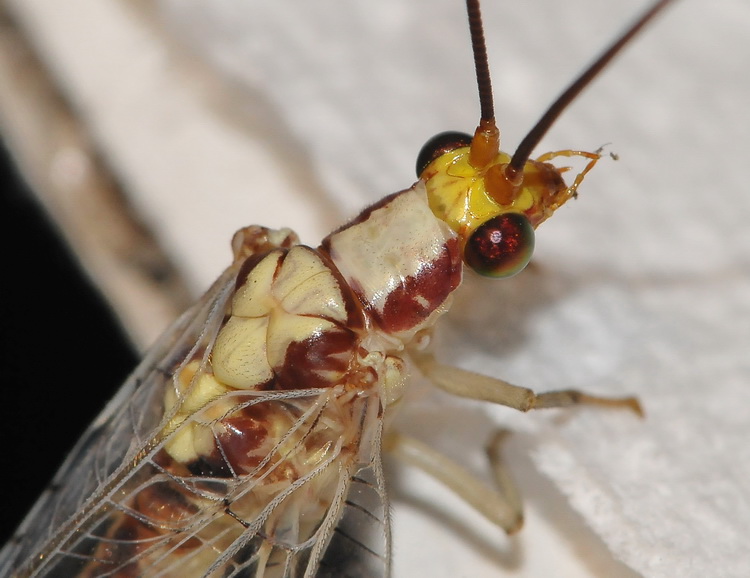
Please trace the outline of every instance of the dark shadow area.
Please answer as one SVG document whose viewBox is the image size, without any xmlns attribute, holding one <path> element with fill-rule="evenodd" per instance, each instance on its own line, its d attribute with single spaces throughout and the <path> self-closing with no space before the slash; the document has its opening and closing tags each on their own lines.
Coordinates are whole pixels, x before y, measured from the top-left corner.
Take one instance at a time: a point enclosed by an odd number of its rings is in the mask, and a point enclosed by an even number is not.
<svg viewBox="0 0 750 578">
<path fill-rule="evenodd" d="M 114 314 L 85 275 L 49 220 L 23 183 L 4 147 L 0 145 L 0 197 L 2 221 L 3 273 L 0 282 L 0 355 L 2 360 L 3 400 L 0 417 L 0 435 L 4 445 L 3 485 L 6 499 L 3 508 L 2 543 L 7 539 L 44 488 L 78 437 L 99 412 L 137 362 L 137 357 L 120 328 Z"/>
</svg>

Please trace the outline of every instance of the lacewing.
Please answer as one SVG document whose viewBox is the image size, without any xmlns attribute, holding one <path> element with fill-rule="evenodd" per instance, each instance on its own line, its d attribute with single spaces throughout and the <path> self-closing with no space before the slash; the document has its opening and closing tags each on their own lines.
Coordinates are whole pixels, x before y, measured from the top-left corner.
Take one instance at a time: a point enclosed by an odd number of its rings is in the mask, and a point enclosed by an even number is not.
<svg viewBox="0 0 750 578">
<path fill-rule="evenodd" d="M 523 518 L 519 499 L 499 456 L 500 433 L 489 450 L 498 488 L 487 487 L 459 465 L 424 444 L 388 428 L 415 369 L 448 393 L 522 410 L 583 404 L 641 410 L 636 398 L 602 398 L 571 390 L 536 394 L 525 388 L 442 364 L 429 351 L 432 326 L 449 308 L 465 266 L 486 277 L 505 278 L 520 272 L 532 256 L 536 227 L 576 194 L 584 178 L 600 159 L 600 151 L 560 150 L 531 158 L 533 149 L 565 107 L 670 0 L 659 1 L 564 92 L 511 155 L 500 152 L 478 1 L 467 1 L 480 94 L 481 118 L 475 134 L 441 133 L 425 145 L 417 160 L 417 184 L 383 198 L 313 248 L 302 245 L 292 230 L 250 226 L 237 231 L 232 242 L 234 260 L 204 296 L 162 337 L 83 437 L 0 557 L 2 573 L 23 576 L 383 576 L 389 574 L 391 554 L 390 520 L 380 452 L 386 451 L 437 478 L 509 534 L 520 529 Z M 582 157 L 585 167 L 567 181 L 556 162 Z"/>
</svg>

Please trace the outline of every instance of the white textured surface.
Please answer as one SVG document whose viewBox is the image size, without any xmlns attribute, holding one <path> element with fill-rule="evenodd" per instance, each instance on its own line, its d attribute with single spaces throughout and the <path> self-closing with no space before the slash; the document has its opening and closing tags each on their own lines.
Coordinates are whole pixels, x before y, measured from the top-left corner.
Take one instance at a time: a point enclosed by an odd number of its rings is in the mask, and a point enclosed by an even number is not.
<svg viewBox="0 0 750 578">
<path fill-rule="evenodd" d="M 712 3 L 684 0 L 651 27 L 567 113 L 539 149 L 595 148 L 609 141 L 620 162 L 602 161 L 581 189 L 581 197 L 539 230 L 536 267 L 505 283 L 469 282 L 444 330 L 444 347 L 453 362 L 542 390 L 572 386 L 603 393 L 640 395 L 648 419 L 590 410 L 522 416 L 503 409 L 429 399 L 409 413 L 410 425 L 441 448 L 481 468 L 479 446 L 497 422 L 520 432 L 509 448 L 511 462 L 523 486 L 530 519 L 524 532 L 511 542 L 433 482 L 403 467 L 395 470 L 396 576 L 747 576 L 750 566 L 746 535 L 750 532 L 750 237 L 750 199 L 744 165 L 750 142 L 748 55 L 750 7 L 740 0 Z M 158 22 L 139 4 L 102 0 L 12 0 L 36 33 L 111 157 L 198 287 L 206 286 L 228 260 L 231 231 L 248 223 L 295 227 L 309 243 L 368 202 L 412 184 L 415 155 L 424 139 L 443 129 L 473 130 L 477 113 L 463 6 L 459 0 L 383 0 L 365 3 L 324 0 L 260 0 L 164 1 L 166 19 L 195 53 L 211 60 L 214 72 L 190 70 L 184 45 L 165 46 Z M 485 11 L 499 122 L 510 149 L 563 86 L 624 24 L 644 2 L 534 0 L 529 2 L 486 2 Z M 232 75 L 235 88 L 221 84 Z"/>
</svg>

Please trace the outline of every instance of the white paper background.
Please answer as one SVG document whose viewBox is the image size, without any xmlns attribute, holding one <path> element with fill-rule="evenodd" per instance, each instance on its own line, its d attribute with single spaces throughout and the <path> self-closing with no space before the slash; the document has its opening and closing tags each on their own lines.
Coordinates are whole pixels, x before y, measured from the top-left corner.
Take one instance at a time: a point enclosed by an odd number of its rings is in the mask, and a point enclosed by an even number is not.
<svg viewBox="0 0 750 578">
<path fill-rule="evenodd" d="M 396 576 L 747 576 L 750 572 L 750 448 L 750 227 L 750 206 L 745 159 L 750 143 L 748 66 L 750 7 L 740 0 L 682 1 L 657 22 L 569 110 L 538 149 L 595 148 L 609 141 L 620 162 L 602 161 L 581 189 L 581 197 L 539 230 L 536 266 L 509 282 L 469 281 L 442 331 L 442 350 L 449 361 L 541 390 L 574 386 L 606 395 L 637 394 L 646 406 L 647 419 L 591 410 L 524 415 L 421 393 L 405 417 L 407 428 L 482 472 L 481 445 L 498 423 L 519 432 L 509 446 L 509 459 L 525 495 L 529 522 L 520 537 L 509 539 L 431 480 L 404 467 L 393 467 Z M 424 139 L 444 129 L 474 130 L 477 108 L 463 5 L 459 0 L 381 0 L 377 2 L 317 0 L 163 0 L 163 21 L 151 3 L 108 0 L 15 0 L 11 3 L 31 28 L 137 201 L 199 291 L 227 264 L 232 230 L 249 223 L 294 227 L 310 244 L 364 205 L 412 183 L 414 158 Z M 557 93 L 645 3 L 592 0 L 510 2 L 486 1 L 484 8 L 499 120 L 508 149 L 513 147 Z M 164 20 L 179 40 L 165 42 Z"/>
</svg>

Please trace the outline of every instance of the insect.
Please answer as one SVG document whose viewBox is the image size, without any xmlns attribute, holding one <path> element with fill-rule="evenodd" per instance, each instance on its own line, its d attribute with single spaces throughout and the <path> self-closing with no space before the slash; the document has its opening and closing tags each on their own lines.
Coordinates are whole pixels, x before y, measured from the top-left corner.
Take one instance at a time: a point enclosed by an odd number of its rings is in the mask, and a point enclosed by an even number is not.
<svg viewBox="0 0 750 578">
<path fill-rule="evenodd" d="M 520 527 L 520 510 L 505 483 L 499 495 L 476 484 L 453 463 L 386 427 L 402 398 L 411 365 L 417 368 L 440 387 L 456 395 L 500 403 L 523 410 L 586 403 L 639 409 L 633 398 L 609 400 L 571 391 L 535 395 L 528 390 L 439 364 L 427 350 L 432 326 L 450 305 L 451 294 L 460 285 L 463 263 L 481 274 L 502 278 L 522 270 L 532 254 L 534 229 L 570 198 L 599 158 L 599 152 L 558 151 L 529 161 L 530 151 L 563 107 L 667 1 L 660 2 L 563 96 L 512 156 L 499 153 L 477 2 L 468 2 L 479 71 L 482 119 L 474 138 L 454 133 L 440 135 L 426 146 L 418 161 L 420 180 L 414 187 L 387 197 L 323 240 L 319 250 L 301 246 L 292 231 L 249 227 L 238 232 L 233 240 L 234 262 L 197 305 L 187 312 L 158 344 L 80 442 L 56 478 L 55 489 L 44 496 L 3 555 L 20 575 L 289 575 L 340 574 L 345 565 L 353 575 L 387 575 L 390 543 L 386 495 L 380 459 L 380 446 L 440 479 L 510 532 Z M 569 186 L 550 161 L 571 155 L 585 158 L 586 166 Z"/>
</svg>

